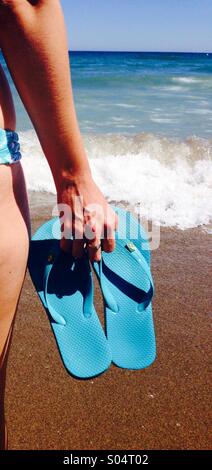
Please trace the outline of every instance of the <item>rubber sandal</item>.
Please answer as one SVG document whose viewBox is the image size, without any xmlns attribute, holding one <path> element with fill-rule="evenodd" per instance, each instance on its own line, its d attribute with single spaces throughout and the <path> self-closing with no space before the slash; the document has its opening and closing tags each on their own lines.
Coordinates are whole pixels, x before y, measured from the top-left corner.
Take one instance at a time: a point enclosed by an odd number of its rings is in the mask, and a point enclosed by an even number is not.
<svg viewBox="0 0 212 470">
<path fill-rule="evenodd" d="M 55 218 L 42 225 L 36 232 L 31 241 L 29 261 L 29 271 L 36 290 L 47 313 L 64 365 L 71 374 L 79 378 L 91 378 L 104 372 L 111 365 L 111 353 L 102 327 L 93 304 L 93 280 L 89 262 L 86 256 L 82 259 L 74 259 L 71 255 L 60 250 L 60 224 L 59 219 Z M 54 239 L 56 232 L 58 239 Z"/>
</svg>

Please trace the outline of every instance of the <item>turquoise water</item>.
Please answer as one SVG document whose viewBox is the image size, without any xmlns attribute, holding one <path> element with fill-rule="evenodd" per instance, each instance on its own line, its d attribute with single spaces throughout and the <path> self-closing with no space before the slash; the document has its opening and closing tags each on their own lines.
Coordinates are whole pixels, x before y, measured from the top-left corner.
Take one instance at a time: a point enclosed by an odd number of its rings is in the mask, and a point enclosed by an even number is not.
<svg viewBox="0 0 212 470">
<path fill-rule="evenodd" d="M 185 137 L 189 135 L 208 136 L 212 131 L 212 54 L 137 53 L 71 53 L 73 83 L 77 109 L 82 131 L 86 132 L 118 132 L 131 133 L 150 132 L 173 136 Z"/>
<path fill-rule="evenodd" d="M 174 53 L 134 53 L 94 52 L 71 52 L 70 57 L 75 101 L 81 129 L 83 133 L 135 133 L 146 132 L 184 138 L 191 135 L 195 135 L 208 138 L 212 131 L 212 54 Z M 15 94 L 18 113 L 18 128 L 24 130 L 29 129 L 31 126 L 24 112 L 16 93 Z"/>
<path fill-rule="evenodd" d="M 140 205 L 142 215 L 156 223 L 167 226 L 175 226 L 183 229 L 209 224 L 212 218 L 212 54 L 152 53 L 123 53 L 71 52 L 70 57 L 74 95 L 79 122 L 94 178 L 109 201 L 122 202 L 135 208 Z M 55 193 L 55 186 L 47 163 L 29 120 L 12 82 L 2 57 L 0 57 L 10 81 L 15 101 L 23 158 L 23 166 L 27 181 L 28 188 L 34 191 L 43 191 Z"/>
</svg>

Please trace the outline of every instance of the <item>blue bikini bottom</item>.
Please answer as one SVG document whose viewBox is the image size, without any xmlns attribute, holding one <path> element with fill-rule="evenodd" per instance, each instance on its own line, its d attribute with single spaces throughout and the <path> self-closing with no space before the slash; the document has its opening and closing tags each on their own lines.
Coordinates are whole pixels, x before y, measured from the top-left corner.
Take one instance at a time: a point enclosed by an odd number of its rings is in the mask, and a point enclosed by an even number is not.
<svg viewBox="0 0 212 470">
<path fill-rule="evenodd" d="M 19 139 L 18 134 L 14 131 L 0 129 L 0 164 L 10 164 L 17 163 L 21 158 Z"/>
</svg>

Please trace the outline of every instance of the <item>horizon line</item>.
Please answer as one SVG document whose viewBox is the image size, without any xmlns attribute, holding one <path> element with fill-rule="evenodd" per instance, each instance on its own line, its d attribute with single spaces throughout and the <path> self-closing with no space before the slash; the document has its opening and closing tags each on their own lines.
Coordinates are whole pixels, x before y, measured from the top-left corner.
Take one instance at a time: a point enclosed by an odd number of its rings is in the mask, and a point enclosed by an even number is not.
<svg viewBox="0 0 212 470">
<path fill-rule="evenodd" d="M 67 51 L 72 52 L 100 52 L 105 53 L 109 52 L 120 53 L 152 53 L 177 54 L 181 54 L 179 53 L 186 54 L 205 54 L 207 55 L 212 54 L 212 52 L 208 51 L 166 51 L 152 50 L 146 51 L 148 50 L 134 50 L 136 51 L 130 50 L 131 51 L 123 50 L 94 50 L 88 49 L 90 50 L 82 49 L 70 49 Z"/>
</svg>

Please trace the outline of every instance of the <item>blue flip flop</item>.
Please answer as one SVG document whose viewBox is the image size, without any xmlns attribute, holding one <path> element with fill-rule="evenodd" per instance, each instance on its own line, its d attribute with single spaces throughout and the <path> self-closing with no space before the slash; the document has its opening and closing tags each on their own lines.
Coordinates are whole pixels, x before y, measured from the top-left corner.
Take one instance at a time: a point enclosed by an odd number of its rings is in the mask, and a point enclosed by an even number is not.
<svg viewBox="0 0 212 470">
<path fill-rule="evenodd" d="M 94 268 L 100 283 L 105 304 L 105 316 L 107 337 L 112 354 L 112 361 L 119 367 L 131 369 L 142 369 L 147 367 L 155 360 L 156 354 L 156 345 L 152 311 L 152 299 L 154 292 L 154 288 L 153 281 L 150 269 L 150 255 L 147 244 L 147 237 L 144 230 L 133 216 L 129 216 L 124 209 L 114 208 L 119 217 L 119 229 L 116 235 L 116 247 L 113 253 L 102 253 L 102 259 L 100 263 L 94 263 Z M 125 236 L 130 231 L 134 238 L 118 238 L 123 235 Z M 142 243 L 145 244 L 145 250 L 142 251 Z"/>
<path fill-rule="evenodd" d="M 36 290 L 48 315 L 64 365 L 73 376 L 84 379 L 94 377 L 106 371 L 111 363 L 111 352 L 93 303 L 93 280 L 88 257 L 76 260 L 71 255 L 60 250 L 60 223 L 58 218 L 54 218 L 41 226 L 34 235 L 31 242 L 29 261 L 29 271 Z"/>
<path fill-rule="evenodd" d="M 129 239 L 143 255 L 149 266 L 150 266 L 151 262 L 151 253 L 149 247 L 149 243 L 147 234 L 143 226 L 139 222 L 137 217 L 133 215 L 133 213 L 122 208 L 117 206 L 111 205 L 112 209 L 115 211 L 118 216 L 118 238 L 123 239 Z"/>
</svg>

